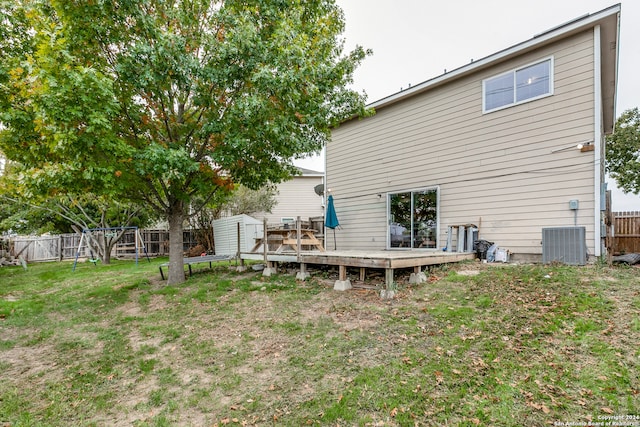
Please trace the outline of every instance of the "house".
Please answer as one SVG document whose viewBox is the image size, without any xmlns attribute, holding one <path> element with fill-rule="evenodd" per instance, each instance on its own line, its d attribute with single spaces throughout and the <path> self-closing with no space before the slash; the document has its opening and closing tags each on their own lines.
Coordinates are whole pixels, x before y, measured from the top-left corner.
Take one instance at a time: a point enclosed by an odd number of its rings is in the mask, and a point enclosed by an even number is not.
<svg viewBox="0 0 640 427">
<path fill-rule="evenodd" d="M 252 214 L 254 218 L 262 220 L 266 217 L 268 224 L 282 224 L 295 222 L 297 216 L 306 221 L 314 217 L 322 217 L 324 214 L 323 197 L 316 190 L 316 186 L 322 186 L 324 178 L 324 173 L 302 168 L 298 168 L 300 172 L 300 175 L 295 176 L 290 180 L 277 184 L 277 194 L 276 198 L 277 202 L 271 213 L 264 212 Z"/>
<path fill-rule="evenodd" d="M 326 185 L 333 197 L 342 229 L 337 232 L 337 247 L 342 249 L 442 251 L 446 246 L 450 226 L 473 225 L 479 231 L 472 237 L 494 242 L 512 253 L 512 259 L 539 260 L 542 255 L 542 230 L 557 227 L 582 227 L 587 252 L 591 257 L 603 254 L 605 194 L 604 173 L 604 136 L 612 132 L 615 118 L 620 5 L 615 5 L 536 35 L 531 39 L 370 104 L 377 114 L 363 119 L 354 118 L 343 123 L 332 132 L 332 140 L 326 147 Z"/>
</svg>

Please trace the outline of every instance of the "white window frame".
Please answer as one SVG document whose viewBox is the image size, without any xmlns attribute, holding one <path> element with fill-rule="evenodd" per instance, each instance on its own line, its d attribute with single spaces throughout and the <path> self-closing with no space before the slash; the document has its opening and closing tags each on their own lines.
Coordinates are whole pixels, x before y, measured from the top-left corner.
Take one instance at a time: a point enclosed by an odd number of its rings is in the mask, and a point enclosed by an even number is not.
<svg viewBox="0 0 640 427">
<path fill-rule="evenodd" d="M 554 95 L 554 57 L 550 56 L 524 65 L 500 74 L 492 76 L 482 81 L 482 102 L 483 114 L 489 113 L 512 107 L 513 106 L 522 104 L 544 98 Z M 516 101 L 517 97 L 517 87 L 516 76 L 517 72 L 530 67 L 541 64 L 549 61 L 549 91 L 546 93 L 519 101 Z M 513 102 L 495 108 L 489 109 L 486 108 L 486 83 L 495 79 L 506 76 L 507 75 L 512 75 L 513 83 Z"/>
</svg>

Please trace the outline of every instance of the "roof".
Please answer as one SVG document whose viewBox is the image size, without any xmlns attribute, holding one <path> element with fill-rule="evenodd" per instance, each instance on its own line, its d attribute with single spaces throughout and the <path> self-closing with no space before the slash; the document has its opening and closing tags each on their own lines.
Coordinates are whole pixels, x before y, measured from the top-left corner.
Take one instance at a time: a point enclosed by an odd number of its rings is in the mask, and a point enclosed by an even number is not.
<svg viewBox="0 0 640 427">
<path fill-rule="evenodd" d="M 322 172 L 312 170 L 299 167 L 296 168 L 300 171 L 300 175 L 296 175 L 299 176 L 307 177 L 312 176 L 324 176 L 324 173 Z"/>
<path fill-rule="evenodd" d="M 466 76 L 531 51 L 542 47 L 596 26 L 600 25 L 601 77 L 603 120 L 604 133 L 611 133 L 615 120 L 615 104 L 618 63 L 619 20 L 621 8 L 620 3 L 592 14 L 588 14 L 533 36 L 533 38 L 438 76 L 369 104 L 368 107 L 378 110 Z"/>
</svg>

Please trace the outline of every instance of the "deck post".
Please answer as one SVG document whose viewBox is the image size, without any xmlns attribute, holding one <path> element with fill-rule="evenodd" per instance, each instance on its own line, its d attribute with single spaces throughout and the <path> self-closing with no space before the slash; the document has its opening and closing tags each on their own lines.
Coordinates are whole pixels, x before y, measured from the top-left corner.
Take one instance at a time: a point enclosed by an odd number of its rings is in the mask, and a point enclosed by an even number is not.
<svg viewBox="0 0 640 427">
<path fill-rule="evenodd" d="M 309 274 L 306 270 L 306 264 L 304 263 L 300 263 L 300 270 L 296 275 L 296 280 L 300 280 L 303 281 L 310 277 L 310 272 Z"/>
<path fill-rule="evenodd" d="M 360 267 L 360 281 L 365 281 L 366 277 L 366 268 L 364 267 Z"/>
<path fill-rule="evenodd" d="M 385 281 L 386 289 L 381 290 L 380 295 L 382 299 L 394 299 L 396 292 L 396 286 L 394 282 L 394 268 L 385 268 Z"/>
<path fill-rule="evenodd" d="M 412 284 L 418 284 L 423 283 L 427 281 L 427 278 L 425 273 L 421 271 L 421 266 L 415 266 L 414 268 L 414 272 L 410 274 L 409 283 Z"/>
<path fill-rule="evenodd" d="M 273 263 L 268 261 L 268 227 L 267 220 L 266 216 L 263 220 L 263 245 L 264 263 L 265 267 L 262 274 L 263 276 L 268 277 L 272 275 L 277 273 L 277 269 L 275 268 Z"/>
<path fill-rule="evenodd" d="M 296 251 L 297 259 L 299 260 L 300 259 L 301 245 L 301 217 L 297 215 L 296 222 L 296 236 L 297 234 Z"/>
<path fill-rule="evenodd" d="M 268 261 L 264 269 L 263 270 L 262 276 L 267 277 L 269 277 L 274 274 L 277 274 L 277 262 Z"/>
<path fill-rule="evenodd" d="M 351 282 L 350 281 L 347 277 L 346 270 L 346 265 L 339 265 L 339 279 L 335 282 L 334 286 L 334 290 L 346 291 L 352 288 Z"/>
<path fill-rule="evenodd" d="M 237 246 L 236 259 L 240 257 L 240 265 L 236 267 L 236 271 L 239 272 L 243 272 L 247 269 L 245 265 L 244 260 L 241 256 L 241 229 L 240 222 L 237 222 Z"/>
<path fill-rule="evenodd" d="M 236 269 L 237 272 L 243 272 L 247 270 L 247 269 L 244 258 L 240 257 L 240 264 Z"/>
</svg>

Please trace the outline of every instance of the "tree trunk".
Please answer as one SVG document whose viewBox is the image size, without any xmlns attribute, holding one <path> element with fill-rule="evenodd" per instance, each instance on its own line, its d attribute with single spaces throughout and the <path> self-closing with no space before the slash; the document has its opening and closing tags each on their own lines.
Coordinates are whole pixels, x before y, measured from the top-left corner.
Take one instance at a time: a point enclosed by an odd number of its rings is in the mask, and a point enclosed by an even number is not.
<svg viewBox="0 0 640 427">
<path fill-rule="evenodd" d="M 181 201 L 175 201 L 171 204 L 168 216 L 169 228 L 169 260 L 168 285 L 180 284 L 185 281 L 183 254 L 183 231 L 184 209 L 184 203 Z"/>
<path fill-rule="evenodd" d="M 103 250 L 104 253 L 102 259 L 102 263 L 105 265 L 109 265 L 111 260 L 111 251 L 112 247 L 109 245 L 105 243 Z"/>
<path fill-rule="evenodd" d="M 110 264 L 111 259 L 111 255 L 114 247 L 115 247 L 119 240 L 118 238 L 113 238 L 111 237 L 107 239 L 105 236 L 104 243 L 104 251 L 103 264 Z"/>
<path fill-rule="evenodd" d="M 93 240 L 96 242 L 96 248 L 98 252 L 99 258 L 101 259 L 101 263 L 105 265 L 110 265 L 111 257 L 111 247 L 108 242 L 106 236 L 105 238 L 104 233 L 97 238 Z"/>
</svg>

